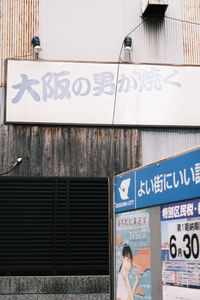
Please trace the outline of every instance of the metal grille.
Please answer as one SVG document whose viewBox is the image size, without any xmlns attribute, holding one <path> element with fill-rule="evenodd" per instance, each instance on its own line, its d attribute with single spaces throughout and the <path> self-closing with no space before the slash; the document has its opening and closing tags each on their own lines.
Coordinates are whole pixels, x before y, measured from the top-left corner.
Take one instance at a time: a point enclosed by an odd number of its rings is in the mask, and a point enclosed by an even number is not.
<svg viewBox="0 0 200 300">
<path fill-rule="evenodd" d="M 108 263 L 109 259 L 108 250 L 108 182 L 107 178 L 84 178 L 50 177 L 0 177 L 0 274 L 10 273 L 11 274 L 51 273 L 80 274 L 108 274 Z"/>
</svg>

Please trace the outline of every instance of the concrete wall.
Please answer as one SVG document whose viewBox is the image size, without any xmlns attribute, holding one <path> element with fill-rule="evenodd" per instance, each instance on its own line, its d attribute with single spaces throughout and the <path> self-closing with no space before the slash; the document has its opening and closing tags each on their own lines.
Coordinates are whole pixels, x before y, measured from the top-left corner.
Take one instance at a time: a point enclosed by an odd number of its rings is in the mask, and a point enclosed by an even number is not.
<svg viewBox="0 0 200 300">
<path fill-rule="evenodd" d="M 6 277 L 0 277 L 0 300 L 66 300 L 109 300 L 109 277 L 103 276 L 83 276 L 85 277 L 77 276 L 73 276 L 69 277 L 65 276 L 36 277 L 38 276 L 30 277 L 16 277 L 10 276 Z"/>
</svg>

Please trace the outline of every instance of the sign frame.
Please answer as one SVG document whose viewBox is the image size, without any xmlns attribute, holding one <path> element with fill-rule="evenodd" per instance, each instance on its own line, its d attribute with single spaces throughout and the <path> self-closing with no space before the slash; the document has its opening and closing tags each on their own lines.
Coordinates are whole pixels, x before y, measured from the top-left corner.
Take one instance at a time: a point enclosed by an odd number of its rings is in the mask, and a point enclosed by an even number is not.
<svg viewBox="0 0 200 300">
<path fill-rule="evenodd" d="M 182 65 L 156 64 L 141 63 L 141 64 L 130 63 L 100 62 L 32 60 L 24 60 L 6 59 L 7 68 L 6 75 L 7 80 L 6 95 L 5 117 L 6 123 L 17 124 L 52 124 L 110 126 L 147 126 L 160 127 L 164 126 L 177 127 L 200 127 L 199 117 L 197 113 L 199 110 L 199 102 L 194 91 L 197 83 L 187 79 L 191 77 L 197 78 L 197 74 L 200 70 L 200 66 Z M 26 86 L 29 79 L 33 80 L 30 86 Z M 187 111 L 187 119 L 185 116 L 183 111 Z M 18 92 L 24 95 L 17 97 Z M 20 67 L 14 67 L 15 65 L 20 63 Z M 9 64 L 14 64 L 14 66 L 9 68 Z M 107 80 L 103 84 L 102 80 Z M 24 87 L 20 91 L 20 86 Z M 15 68 L 15 72 L 11 71 Z M 32 96 L 30 91 L 32 88 Z M 190 97 L 190 101 L 186 100 Z"/>
<path fill-rule="evenodd" d="M 137 168 L 117 175 L 114 178 L 114 195 L 115 213 L 154 206 L 200 197 L 199 196 L 198 188 L 200 185 L 200 147 L 196 147 L 189 150 L 167 158 L 142 167 Z M 167 174 L 162 172 L 167 169 Z M 195 165 L 190 165 L 191 161 Z M 192 186 L 193 191 L 190 190 Z"/>
<path fill-rule="evenodd" d="M 187 218 L 191 212 L 191 203 L 195 202 L 193 219 L 195 220 L 197 208 L 200 212 L 200 146 L 196 147 L 169 157 L 165 159 L 116 175 L 113 179 L 113 204 L 114 226 L 114 245 L 116 241 L 116 226 L 117 216 L 125 215 L 146 209 L 156 209 L 157 212 L 162 207 L 172 206 L 176 207 L 177 220 L 185 220 L 184 217 Z M 156 201 L 144 202 L 140 205 L 135 201 L 134 197 L 130 197 L 130 192 L 134 195 L 138 192 L 136 179 L 142 180 L 141 178 L 145 179 L 145 175 L 147 175 L 147 179 L 149 179 L 148 175 L 149 173 L 153 174 L 153 179 L 156 174 L 151 171 L 166 168 L 167 168 L 168 179 L 172 180 L 172 181 L 168 181 L 168 188 L 171 187 L 171 182 L 173 182 L 173 177 L 173 172 L 181 177 L 176 177 L 174 197 L 169 197 L 168 193 L 164 202 L 159 197 Z M 179 180 L 180 187 L 190 188 L 184 198 L 183 196 L 184 192 L 179 195 L 178 180 Z M 177 209 L 178 204 L 180 207 L 180 211 L 183 211 L 185 207 L 189 210 L 182 218 Z M 114 275 L 116 273 L 116 250 L 114 246 Z M 162 284 L 163 297 L 166 296 L 166 286 Z M 123 201 L 116 201 L 116 199 L 121 192 Z M 116 297 L 116 279 L 114 276 L 114 294 Z M 127 201 L 127 206 L 120 205 L 116 208 L 116 204 L 120 204 Z M 195 239 L 193 235 L 193 244 L 198 243 L 195 233 Z M 195 291 L 196 299 L 199 297 L 198 291 Z M 152 279 L 155 285 L 155 276 L 153 275 Z M 199 188 L 193 190 L 195 185 Z M 195 247 L 194 253 L 196 254 L 197 249 Z M 188 296 L 192 291 L 188 290 Z M 157 197 L 155 193 L 152 197 Z M 184 299 L 193 299 L 185 297 Z M 195 221 L 200 225 L 200 219 L 199 222 Z M 148 173 L 144 171 L 148 169 Z M 194 166 L 189 163 L 194 163 Z M 151 225 L 150 229 L 154 228 Z M 173 170 L 172 166 L 176 168 Z M 131 187 L 131 180 L 133 184 Z M 181 164 L 182 168 L 179 168 Z M 167 191 L 167 186 L 165 192 Z M 153 217 L 153 210 L 152 215 Z M 200 238 L 199 243 L 200 245 Z"/>
</svg>

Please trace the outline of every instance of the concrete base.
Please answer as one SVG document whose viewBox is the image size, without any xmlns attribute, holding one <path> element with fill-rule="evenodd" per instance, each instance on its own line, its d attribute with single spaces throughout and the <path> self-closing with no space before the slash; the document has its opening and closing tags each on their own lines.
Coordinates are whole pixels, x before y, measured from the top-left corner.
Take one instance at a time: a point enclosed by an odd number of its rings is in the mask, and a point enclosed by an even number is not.
<svg viewBox="0 0 200 300">
<path fill-rule="evenodd" d="M 19 276 L 9 276 L 5 277 L 0 277 L 0 300 L 66 300 L 64 299 L 73 300 L 109 300 L 109 276 L 42 276 L 30 276 L 25 277 Z"/>
</svg>

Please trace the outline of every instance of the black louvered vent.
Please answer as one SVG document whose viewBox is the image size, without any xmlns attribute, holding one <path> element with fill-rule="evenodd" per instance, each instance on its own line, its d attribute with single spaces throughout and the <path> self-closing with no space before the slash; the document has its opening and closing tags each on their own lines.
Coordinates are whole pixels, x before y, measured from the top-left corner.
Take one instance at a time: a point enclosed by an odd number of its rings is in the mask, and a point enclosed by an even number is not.
<svg viewBox="0 0 200 300">
<path fill-rule="evenodd" d="M 0 177 L 0 274 L 38 274 L 42 273 L 55 274 L 108 274 L 109 253 L 108 248 L 108 182 L 107 178 L 80 178 L 58 177 Z"/>
</svg>

